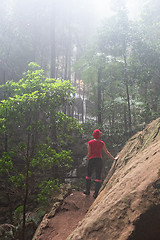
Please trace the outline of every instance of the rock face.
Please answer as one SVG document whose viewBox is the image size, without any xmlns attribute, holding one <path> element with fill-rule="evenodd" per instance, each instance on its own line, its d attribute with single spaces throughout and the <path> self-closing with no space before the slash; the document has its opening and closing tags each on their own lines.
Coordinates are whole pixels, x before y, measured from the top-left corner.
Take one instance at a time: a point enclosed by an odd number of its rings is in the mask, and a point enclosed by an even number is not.
<svg viewBox="0 0 160 240">
<path fill-rule="evenodd" d="M 80 222 L 78 226 L 66 240 L 160 240 L 160 119 L 157 119 L 150 124 L 142 131 L 133 136 L 127 143 L 119 154 L 120 157 L 114 169 L 114 166 L 111 173 L 104 182 L 99 195 L 90 208 L 84 219 Z"/>
</svg>

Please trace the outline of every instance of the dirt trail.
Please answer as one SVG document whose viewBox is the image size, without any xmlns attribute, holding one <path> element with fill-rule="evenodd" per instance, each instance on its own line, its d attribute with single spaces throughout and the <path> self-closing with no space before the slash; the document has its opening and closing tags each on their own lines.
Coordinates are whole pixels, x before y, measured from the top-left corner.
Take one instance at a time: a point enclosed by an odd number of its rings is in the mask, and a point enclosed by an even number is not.
<svg viewBox="0 0 160 240">
<path fill-rule="evenodd" d="M 53 218 L 49 219 L 48 226 L 48 227 L 44 229 L 42 234 L 39 239 L 40 240 L 66 240 L 66 239 L 70 234 L 77 226 L 79 222 L 83 219 L 89 208 L 92 204 L 94 202 L 93 193 L 92 191 L 90 196 L 83 195 L 85 194 L 81 193 L 83 192 L 73 191 L 64 201 L 61 207 L 61 208 Z"/>
</svg>

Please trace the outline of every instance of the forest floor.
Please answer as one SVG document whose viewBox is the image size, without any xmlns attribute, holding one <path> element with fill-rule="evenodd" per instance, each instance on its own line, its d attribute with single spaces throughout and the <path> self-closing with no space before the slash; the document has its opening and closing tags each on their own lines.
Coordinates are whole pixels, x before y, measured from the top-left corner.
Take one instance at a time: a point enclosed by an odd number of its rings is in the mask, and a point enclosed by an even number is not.
<svg viewBox="0 0 160 240">
<path fill-rule="evenodd" d="M 67 197 L 65 198 L 60 210 L 57 213 L 53 218 L 49 219 L 48 226 L 48 227 L 44 229 L 42 234 L 39 239 L 40 240 L 66 240 L 66 239 L 70 234 L 77 226 L 79 222 L 83 219 L 89 208 L 91 206 L 95 199 L 93 198 L 93 194 L 92 190 L 90 196 L 85 196 L 82 192 L 76 191 L 73 190 L 71 194 Z"/>
</svg>

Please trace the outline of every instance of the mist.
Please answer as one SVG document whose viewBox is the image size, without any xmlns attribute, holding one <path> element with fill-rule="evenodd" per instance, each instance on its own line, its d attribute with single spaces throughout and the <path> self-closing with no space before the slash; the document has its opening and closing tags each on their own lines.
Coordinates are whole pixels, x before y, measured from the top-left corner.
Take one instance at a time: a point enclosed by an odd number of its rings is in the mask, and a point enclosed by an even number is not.
<svg viewBox="0 0 160 240">
<path fill-rule="evenodd" d="M 19 76 L 20 77 L 29 62 L 34 61 L 39 63 L 43 68 L 47 70 L 49 76 L 64 78 L 70 78 L 68 69 L 66 74 L 63 70 L 59 71 L 59 62 L 64 65 L 62 58 L 69 58 L 72 54 L 72 59 L 70 59 L 69 68 L 71 68 L 72 63 L 83 54 L 87 47 L 94 39 L 98 28 L 104 18 L 112 16 L 114 13 L 113 8 L 110 7 L 110 1 L 104 1 L 90 0 L 86 1 L 72 0 L 67 1 L 63 0 L 56 1 L 52 0 L 45 1 L 17 0 L 2 0 L 0 8 L 0 17 L 1 25 L 0 29 L 1 55 L 0 54 L 1 68 L 0 81 L 3 83 L 10 79 L 16 80 Z M 128 1 L 129 4 L 134 1 Z M 57 67 L 53 65 L 57 63 Z"/>
</svg>

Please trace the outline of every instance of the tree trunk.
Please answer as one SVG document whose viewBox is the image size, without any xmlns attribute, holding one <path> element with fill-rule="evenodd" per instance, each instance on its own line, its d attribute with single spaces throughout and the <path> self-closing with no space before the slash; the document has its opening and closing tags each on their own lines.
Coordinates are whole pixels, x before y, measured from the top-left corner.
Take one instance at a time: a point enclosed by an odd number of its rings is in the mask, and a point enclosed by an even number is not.
<svg viewBox="0 0 160 240">
<path fill-rule="evenodd" d="M 149 123 L 150 115 L 150 110 L 148 102 L 148 83 L 149 79 L 148 78 L 146 82 L 145 80 L 144 91 L 144 96 L 145 110 L 145 114 L 144 118 L 145 124 L 148 124 Z"/>
<path fill-rule="evenodd" d="M 71 35 L 71 29 L 70 16 L 68 13 L 66 24 L 67 33 L 66 40 L 64 44 L 65 44 L 65 69 L 64 73 L 65 71 L 64 78 L 66 80 L 70 80 L 71 82 L 71 46 L 72 42 Z M 69 106 L 68 104 L 65 108 L 66 112 L 65 113 L 70 116 L 71 116 L 70 104 Z"/>
<path fill-rule="evenodd" d="M 124 106 L 124 127 L 125 135 L 126 135 L 128 131 L 127 122 L 126 111 L 127 113 L 126 109 L 127 111 L 126 106 L 125 104 Z"/>
<path fill-rule="evenodd" d="M 82 106 L 82 123 L 86 122 L 85 121 L 85 86 L 83 83 L 83 93 Z"/>
<path fill-rule="evenodd" d="M 51 43 L 50 42 L 51 46 L 51 61 L 50 72 L 50 76 L 51 78 L 55 78 L 56 72 L 56 46 L 55 31 L 55 24 L 56 26 L 55 21 L 55 7 L 56 6 L 52 5 L 51 18 L 51 35 L 50 39 Z"/>
<path fill-rule="evenodd" d="M 127 65 L 126 56 L 124 53 L 124 61 L 125 65 L 124 72 L 125 79 L 126 93 L 127 99 L 128 113 L 128 121 L 129 131 L 129 135 L 130 137 L 132 132 L 132 128 L 131 113 L 130 102 L 129 89 L 128 84 L 128 80 Z"/>
<path fill-rule="evenodd" d="M 98 100 L 97 104 L 98 110 L 98 124 L 101 124 L 102 122 L 102 116 L 101 101 L 101 73 L 102 69 L 100 67 L 98 70 L 98 80 L 97 78 L 98 82 L 98 87 L 97 91 L 98 89 L 97 95 L 98 93 Z"/>
<path fill-rule="evenodd" d="M 25 233 L 26 217 L 26 209 L 28 197 L 29 180 L 29 169 L 30 159 L 29 155 L 30 147 L 30 133 L 28 133 L 27 146 L 26 164 L 26 171 L 25 186 L 25 193 L 23 205 L 23 216 L 22 231 L 22 240 L 25 240 Z"/>
</svg>

